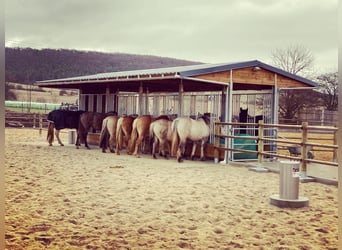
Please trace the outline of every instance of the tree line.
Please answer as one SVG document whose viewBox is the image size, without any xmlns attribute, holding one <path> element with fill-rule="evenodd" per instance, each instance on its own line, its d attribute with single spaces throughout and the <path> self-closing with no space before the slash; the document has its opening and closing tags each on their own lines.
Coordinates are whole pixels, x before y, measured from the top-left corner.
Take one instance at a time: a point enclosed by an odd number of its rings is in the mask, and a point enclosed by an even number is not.
<svg viewBox="0 0 342 250">
<path fill-rule="evenodd" d="M 157 68 L 198 64 L 198 62 L 162 57 L 146 55 L 140 55 L 120 53 L 106 53 L 90 51 L 85 51 L 61 49 L 41 49 L 41 50 L 30 48 L 5 48 L 5 78 L 6 82 L 13 82 L 30 84 L 36 81 L 71 77 L 110 72 L 142 69 Z"/>
</svg>

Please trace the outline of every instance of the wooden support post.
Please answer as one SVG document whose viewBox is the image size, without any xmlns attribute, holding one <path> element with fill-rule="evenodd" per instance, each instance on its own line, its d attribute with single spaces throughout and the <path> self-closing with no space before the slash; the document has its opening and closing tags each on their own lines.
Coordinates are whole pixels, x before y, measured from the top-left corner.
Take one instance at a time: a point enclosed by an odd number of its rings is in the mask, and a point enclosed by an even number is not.
<svg viewBox="0 0 342 250">
<path fill-rule="evenodd" d="M 218 163 L 220 159 L 219 158 L 219 151 L 218 147 L 220 146 L 220 139 L 217 135 L 221 134 L 220 133 L 220 127 L 215 121 L 214 125 L 215 123 L 215 132 L 214 136 L 215 134 L 214 150 L 214 162 L 217 163 Z"/>
<path fill-rule="evenodd" d="M 302 143 L 301 158 L 302 156 L 301 172 L 303 177 L 306 177 L 307 167 L 307 161 L 306 163 L 307 155 L 307 146 L 306 144 L 308 140 L 308 122 L 303 122 L 302 125 Z"/>
<path fill-rule="evenodd" d="M 264 149 L 264 139 L 263 141 L 264 135 L 264 124 L 263 120 L 259 120 L 259 126 L 258 131 L 259 129 L 258 136 L 258 163 L 262 163 L 263 159 L 263 155 L 262 153 Z"/>
</svg>

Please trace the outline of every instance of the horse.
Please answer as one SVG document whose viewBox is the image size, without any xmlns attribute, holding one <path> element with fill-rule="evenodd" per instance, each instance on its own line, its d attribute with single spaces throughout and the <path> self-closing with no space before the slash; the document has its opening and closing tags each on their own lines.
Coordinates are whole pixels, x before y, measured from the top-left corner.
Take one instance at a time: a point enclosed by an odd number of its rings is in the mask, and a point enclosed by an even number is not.
<svg viewBox="0 0 342 250">
<path fill-rule="evenodd" d="M 263 115 L 258 115 L 253 117 L 253 116 L 248 115 L 248 108 L 244 109 L 243 110 L 240 106 L 239 118 L 239 122 L 242 123 L 249 123 L 247 122 L 255 123 L 259 123 L 259 121 L 264 119 Z M 240 134 L 245 134 L 247 133 L 245 125 L 240 125 L 239 135 Z M 254 131 L 254 135 L 257 136 L 258 136 L 258 129 L 255 129 Z"/>
<path fill-rule="evenodd" d="M 103 121 L 102 123 L 102 127 L 100 135 L 99 143 L 99 147 L 102 148 L 102 152 L 105 153 L 107 148 L 108 146 L 110 151 L 110 152 L 114 153 L 116 151 L 114 150 L 116 143 L 116 135 L 117 123 L 120 117 L 116 116 L 107 116 Z"/>
<path fill-rule="evenodd" d="M 59 134 L 60 130 L 65 128 L 76 129 L 78 135 L 80 115 L 81 116 L 85 111 L 79 110 L 80 111 L 58 110 L 54 110 L 50 112 L 49 113 L 47 118 L 48 124 L 47 140 L 49 144 L 49 146 L 52 146 L 52 143 L 54 139 L 54 128 L 55 130 L 55 134 L 59 144 L 64 147 L 64 145 L 60 139 Z M 78 145 L 79 141 L 76 141 L 76 148 Z"/>
<path fill-rule="evenodd" d="M 132 130 L 132 126 L 133 122 L 135 119 L 135 117 L 131 116 L 126 116 L 124 117 L 120 117 L 117 122 L 116 135 L 116 154 L 119 155 L 120 155 L 120 150 L 122 149 L 123 143 L 125 143 L 128 150 L 129 146 L 129 141 L 131 134 Z"/>
<path fill-rule="evenodd" d="M 150 115 L 141 115 L 134 120 L 132 127 L 132 131 L 131 136 L 130 145 L 128 153 L 131 154 L 131 153 L 135 156 L 137 156 L 139 147 L 145 138 L 148 137 L 149 133 L 149 129 L 151 122 L 161 119 L 168 119 L 170 118 L 166 115 L 162 115 L 155 118 L 154 118 Z"/>
<path fill-rule="evenodd" d="M 169 144 L 172 140 L 172 132 L 171 127 L 172 121 L 171 121 L 167 119 L 160 119 L 153 121 L 150 125 L 149 132 L 150 140 L 154 139 L 153 140 L 152 153 L 153 158 L 156 159 L 156 147 L 159 146 L 159 151 L 160 156 L 165 156 L 163 157 L 167 158 L 167 156 L 165 152 L 165 146 L 167 145 L 169 149 L 169 153 L 170 151 L 170 146 Z"/>
<path fill-rule="evenodd" d="M 132 126 L 132 130 L 130 142 L 130 147 L 128 152 L 129 154 L 133 153 L 133 155 L 137 156 L 138 154 L 138 149 L 140 145 L 144 139 L 148 134 L 150 125 L 152 121 L 152 116 L 150 115 L 144 115 L 137 117 L 134 121 Z"/>
<path fill-rule="evenodd" d="M 200 160 L 205 160 L 204 152 L 204 148 L 205 144 L 208 140 L 210 133 L 210 120 L 208 116 L 204 115 L 195 120 L 188 117 L 181 117 L 176 119 L 172 122 L 171 129 L 173 134 L 172 143 L 172 148 L 171 152 L 175 152 L 177 147 L 177 152 L 176 154 L 178 162 L 182 162 L 182 157 L 184 154 L 185 149 L 186 141 L 189 140 L 193 141 L 193 145 L 191 155 L 191 160 L 194 160 L 194 158 L 196 147 L 196 142 L 201 142 L 201 151 Z"/>
<path fill-rule="evenodd" d="M 105 118 L 113 113 L 110 112 L 108 113 L 88 112 L 81 113 L 79 125 L 79 130 L 76 141 L 78 142 L 78 145 L 80 145 L 79 141 L 81 138 L 84 142 L 86 149 L 90 149 L 87 142 L 87 137 L 89 129 L 92 128 L 95 130 L 100 130 L 101 132 L 102 127 L 102 123 Z"/>
</svg>

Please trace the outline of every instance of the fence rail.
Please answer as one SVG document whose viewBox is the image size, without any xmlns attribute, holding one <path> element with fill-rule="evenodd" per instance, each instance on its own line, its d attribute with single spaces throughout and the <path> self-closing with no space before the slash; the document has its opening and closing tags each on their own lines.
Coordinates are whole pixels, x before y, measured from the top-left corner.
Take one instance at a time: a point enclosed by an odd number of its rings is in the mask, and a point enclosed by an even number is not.
<svg viewBox="0 0 342 250">
<path fill-rule="evenodd" d="M 8 112 L 8 110 L 5 114 L 5 126 L 8 127 L 21 127 L 42 128 L 46 128 L 47 126 L 47 114 L 35 113 L 24 113 Z"/>
<path fill-rule="evenodd" d="M 301 162 L 301 170 L 305 175 L 307 168 L 307 163 L 316 163 L 335 166 L 338 166 L 337 159 L 337 151 L 338 147 L 337 142 L 337 127 L 328 126 L 309 126 L 307 122 L 303 122 L 302 125 L 268 124 L 264 124 L 262 120 L 257 123 L 233 123 L 215 122 L 215 135 L 214 154 L 216 159 L 218 159 L 219 151 L 224 151 L 227 158 L 227 160 L 233 161 L 233 152 L 237 152 L 257 155 L 257 159 L 260 164 L 268 158 L 281 158 L 299 161 Z M 311 158 L 309 152 L 311 151 L 316 151 L 333 152 L 332 160 L 319 160 Z M 234 143 L 235 139 L 244 140 L 254 140 L 255 142 L 256 149 L 238 148 Z M 309 136 L 309 133 L 316 134 L 331 134 L 332 143 L 322 143 L 312 142 L 312 140 L 318 140 L 317 136 Z M 300 133 L 300 137 L 292 137 L 291 140 L 278 136 L 280 129 Z M 236 134 L 237 129 L 242 128 L 254 128 L 259 132 L 254 136 Z M 290 147 L 296 147 L 299 151 L 297 155 L 291 155 L 282 154 L 279 150 Z M 272 133 L 265 133 L 267 129 L 271 129 Z M 225 142 L 223 146 L 220 142 L 223 138 Z M 266 144 L 268 145 L 266 149 Z"/>
</svg>

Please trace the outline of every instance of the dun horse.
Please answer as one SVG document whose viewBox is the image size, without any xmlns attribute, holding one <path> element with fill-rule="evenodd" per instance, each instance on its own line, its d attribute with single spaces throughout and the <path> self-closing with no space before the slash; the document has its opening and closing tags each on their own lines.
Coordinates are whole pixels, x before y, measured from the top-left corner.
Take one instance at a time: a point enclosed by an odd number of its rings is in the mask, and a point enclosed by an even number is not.
<svg viewBox="0 0 342 250">
<path fill-rule="evenodd" d="M 144 115 L 137 117 L 134 121 L 132 126 L 132 130 L 130 144 L 130 148 L 129 153 L 133 153 L 133 155 L 137 156 L 138 154 L 138 150 L 140 145 L 149 132 L 149 128 L 152 121 L 152 116 L 150 115 Z"/>
<path fill-rule="evenodd" d="M 132 125 L 135 118 L 131 116 L 128 116 L 124 117 L 120 117 L 117 122 L 116 137 L 116 154 L 119 155 L 120 155 L 120 150 L 122 149 L 124 142 L 126 145 L 127 150 L 129 147 L 129 140 L 131 135 L 132 129 Z"/>
<path fill-rule="evenodd" d="M 168 146 L 168 150 L 170 153 L 170 143 L 172 140 L 172 134 L 171 127 L 172 121 L 165 119 L 158 119 L 160 120 L 153 121 L 150 125 L 149 131 L 150 139 L 151 141 L 153 138 L 152 155 L 155 160 L 156 158 L 156 147 L 158 146 L 159 148 L 160 156 L 165 156 L 163 157 L 167 158 L 167 156 L 165 152 L 165 147 Z"/>
<path fill-rule="evenodd" d="M 155 118 L 154 118 L 150 115 L 141 115 L 134 120 L 132 130 L 130 144 L 130 149 L 128 153 L 133 153 L 133 155 L 137 156 L 138 154 L 139 147 L 142 143 L 145 138 L 148 138 L 149 133 L 149 129 L 151 122 L 161 119 L 169 119 L 167 115 L 162 115 Z"/>
<path fill-rule="evenodd" d="M 172 146 L 172 152 L 175 152 L 177 147 L 177 152 L 176 154 L 178 162 L 182 162 L 182 158 L 184 154 L 185 150 L 186 141 L 189 140 L 193 141 L 193 145 L 191 155 L 191 160 L 193 160 L 195 155 L 196 146 L 196 142 L 201 142 L 201 151 L 200 160 L 205 160 L 204 151 L 204 146 L 208 139 L 210 134 L 209 124 L 210 124 L 209 118 L 206 116 L 202 116 L 196 120 L 186 117 L 181 117 L 174 120 L 171 127 L 173 135 Z"/>
<path fill-rule="evenodd" d="M 52 146 L 52 143 L 54 139 L 54 128 L 55 130 L 55 134 L 58 141 L 61 146 L 65 146 L 64 145 L 60 139 L 59 134 L 60 130 L 65 128 L 76 129 L 78 135 L 80 115 L 85 112 L 83 111 L 79 111 L 59 110 L 54 110 L 49 113 L 47 118 L 48 124 L 47 140 L 50 146 Z M 76 141 L 76 146 L 78 146 L 79 141 Z"/>
<path fill-rule="evenodd" d="M 100 135 L 100 141 L 99 145 L 101 149 L 102 147 L 102 152 L 105 153 L 107 148 L 108 146 L 110 151 L 110 152 L 114 153 L 116 151 L 114 150 L 116 143 L 116 136 L 117 124 L 119 117 L 117 116 L 109 116 L 104 119 L 102 123 L 102 127 Z"/>
</svg>

